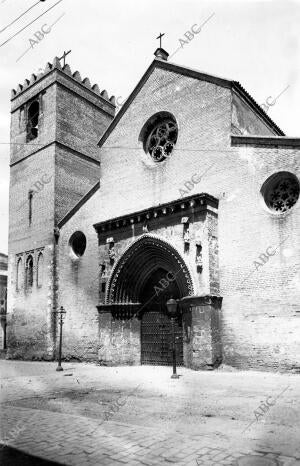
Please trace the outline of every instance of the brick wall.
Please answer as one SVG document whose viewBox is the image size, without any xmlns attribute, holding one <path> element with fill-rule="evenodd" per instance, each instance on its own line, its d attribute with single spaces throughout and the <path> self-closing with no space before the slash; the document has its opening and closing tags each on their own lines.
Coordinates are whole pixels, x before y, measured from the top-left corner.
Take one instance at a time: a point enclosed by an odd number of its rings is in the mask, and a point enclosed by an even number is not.
<svg viewBox="0 0 300 466">
<path fill-rule="evenodd" d="M 33 273 L 33 285 L 31 289 L 26 288 L 25 283 L 25 264 L 28 253 L 22 253 L 15 256 L 10 254 L 10 276 L 9 299 L 10 306 L 8 310 L 8 340 L 7 344 L 8 348 L 8 357 L 12 358 L 29 359 L 51 359 L 53 354 L 52 301 L 52 291 L 53 281 L 52 277 L 53 269 L 53 246 L 50 244 L 41 249 L 34 249 L 29 252 L 33 257 L 34 262 Z M 38 286 L 37 279 L 37 258 L 41 251 L 44 259 L 43 282 L 41 287 Z M 16 263 L 20 257 L 22 260 L 22 280 L 17 290 L 16 271 Z"/>
<path fill-rule="evenodd" d="M 9 226 L 8 320 L 7 335 L 9 357 L 30 358 L 50 358 L 53 349 L 47 333 L 51 331 L 53 251 L 52 246 L 54 218 L 54 176 L 50 175 L 54 172 L 54 146 L 49 147 L 36 153 L 11 167 L 10 187 Z M 33 254 L 34 262 L 33 286 L 29 293 L 25 291 L 25 263 L 29 254 Z M 37 259 L 39 250 L 43 252 L 44 260 L 44 279 L 42 288 L 37 288 Z M 16 267 L 18 258 L 22 258 L 22 281 L 18 292 L 16 288 L 17 272 Z M 29 225 L 29 206 L 28 193 L 31 188 L 35 190 L 32 201 L 32 221 Z M 42 180 L 47 180 L 46 184 L 36 184 Z"/>
<path fill-rule="evenodd" d="M 81 199 L 99 180 L 99 164 L 93 161 L 78 157 L 77 155 L 71 154 L 69 149 L 59 146 L 56 148 L 55 159 L 55 221 L 56 223 L 66 215 L 68 211 L 78 203 Z"/>
<path fill-rule="evenodd" d="M 299 308 L 300 294 L 300 253 L 300 239 L 298 234 L 300 223 L 300 205 L 299 201 L 291 211 L 279 217 L 271 213 L 265 208 L 260 193 L 261 186 L 268 177 L 279 171 L 289 171 L 299 176 L 300 172 L 300 162 L 299 151 L 291 148 L 275 147 L 246 147 L 234 147 L 236 163 L 236 174 L 230 179 L 221 178 L 220 186 L 225 193 L 219 204 L 219 236 L 220 294 L 224 297 L 222 309 L 223 321 L 223 336 L 225 351 L 225 362 L 239 367 L 266 368 L 284 370 L 299 367 L 300 346 L 299 341 L 300 320 L 296 312 Z M 276 252 L 263 266 L 257 268 L 254 264 L 270 245 Z"/>
<path fill-rule="evenodd" d="M 298 366 L 300 348 L 298 341 L 300 319 L 295 312 L 299 307 L 299 218 L 299 201 L 293 210 L 283 217 L 274 217 L 262 207 L 260 191 L 263 182 L 276 171 L 287 170 L 299 176 L 299 150 L 288 147 L 232 147 L 230 141 L 231 121 L 231 90 L 168 72 L 155 70 L 152 74 L 101 149 L 101 196 L 105 201 L 105 207 L 99 213 L 99 221 L 180 197 L 180 188 L 196 173 L 200 175 L 208 170 L 201 180 L 189 193 L 206 192 L 220 199 L 218 224 L 220 277 L 220 295 L 224 297 L 222 309 L 222 322 L 224 362 L 241 367 L 288 370 Z M 138 141 L 140 130 L 149 117 L 160 110 L 172 113 L 176 119 L 180 130 L 175 153 L 167 160 L 159 164 L 153 164 L 145 159 L 142 144 Z M 272 132 L 239 101 L 239 125 L 248 131 L 267 135 Z M 253 268 L 253 260 L 270 245 L 278 245 L 285 234 L 289 235 L 288 240 L 278 248 L 276 255 L 259 271 L 240 284 Z M 122 151 L 111 147 L 119 145 L 122 141 Z"/>
<path fill-rule="evenodd" d="M 58 306 L 63 305 L 67 312 L 64 325 L 64 337 L 63 354 L 65 358 L 88 359 L 97 360 L 101 343 L 99 339 L 99 327 L 98 312 L 96 306 L 99 300 L 99 267 L 97 234 L 93 226 L 96 221 L 101 205 L 101 201 L 98 190 L 61 229 L 59 241 L 58 266 L 58 277 L 59 281 L 58 296 Z M 76 257 L 70 248 L 69 241 L 72 234 L 78 230 L 83 232 L 87 239 L 86 249 L 82 257 Z"/>
<path fill-rule="evenodd" d="M 74 78 L 68 66 L 62 71 L 57 63 L 54 67 L 47 66 L 44 75 L 22 87 L 12 94 L 11 145 L 10 209 L 9 218 L 9 279 L 8 302 L 8 335 L 9 357 L 30 358 L 52 358 L 55 353 L 56 323 L 52 312 L 57 306 L 58 283 L 56 279 L 57 269 L 53 231 L 57 221 L 71 209 L 78 201 L 99 179 L 99 163 L 95 160 L 98 140 L 113 117 L 114 107 L 106 95 L 102 96 L 86 82 L 81 83 L 78 73 Z M 24 285 L 16 290 L 16 264 L 19 257 L 23 259 L 23 278 L 25 273 L 25 264 L 28 254 L 32 254 L 34 258 L 33 285 L 29 292 Z M 27 103 L 36 98 L 40 101 L 38 136 L 34 139 L 27 142 Z M 38 287 L 36 269 L 38 253 L 42 250 L 44 255 L 44 281 L 42 287 Z M 29 207 L 28 192 L 34 190 L 32 201 L 32 221 L 29 225 Z"/>
<path fill-rule="evenodd" d="M 122 257 L 124 251 L 138 239 L 143 233 L 143 222 L 132 226 L 121 227 L 117 230 L 100 235 L 98 240 L 93 224 L 97 223 L 103 203 L 99 189 L 61 229 L 59 241 L 59 305 L 63 304 L 68 312 L 64 326 L 64 357 L 82 359 L 86 358 L 97 359 L 103 364 L 140 364 L 140 321 L 135 318 L 129 321 L 113 320 L 109 314 L 98 314 L 96 306 L 104 302 L 105 294 L 101 287 L 100 282 L 105 282 L 107 287 L 107 279 L 110 275 L 113 264 L 109 261 L 107 237 L 114 236 L 116 255 L 115 262 Z M 163 219 L 151 219 L 147 222 L 149 231 L 173 245 L 183 257 L 193 276 L 195 292 L 209 292 L 210 287 L 209 282 L 210 273 L 209 268 L 213 266 L 213 253 L 209 247 L 209 239 L 212 229 L 211 224 L 215 222 L 215 214 L 211 211 L 196 212 L 186 211 L 168 216 Z M 75 257 L 70 248 L 69 241 L 72 234 L 78 230 L 82 231 L 87 239 L 87 246 L 83 257 Z M 195 262 L 195 241 L 200 231 L 203 244 L 203 273 L 196 271 Z M 187 215 L 190 220 L 190 235 L 191 239 L 189 251 L 185 251 L 183 237 L 183 225 L 180 218 Z M 100 277 L 101 263 L 106 263 L 106 276 L 104 280 Z"/>
<path fill-rule="evenodd" d="M 109 316 L 99 318 L 95 305 L 99 302 L 99 264 L 102 258 L 93 224 L 180 198 L 182 190 L 195 174 L 204 176 L 189 189 L 187 195 L 206 192 L 219 199 L 218 221 L 212 216 L 207 229 L 210 233 L 207 249 L 209 253 L 198 287 L 211 293 L 219 290 L 223 300 L 220 325 L 223 344 L 223 359 L 225 363 L 240 367 L 291 370 L 299 365 L 299 313 L 299 242 L 300 202 L 286 215 L 275 217 L 263 207 L 260 192 L 263 182 L 273 173 L 281 170 L 290 171 L 299 177 L 299 150 L 292 147 L 247 145 L 239 147 L 231 145 L 232 111 L 232 94 L 230 88 L 155 69 L 99 152 L 101 162 L 99 191 L 62 227 L 59 242 L 58 276 L 59 280 L 58 303 L 64 305 L 68 313 L 65 325 L 65 356 L 74 357 L 76 349 L 79 357 L 112 361 L 121 349 L 115 343 L 123 338 L 126 350 L 119 360 L 135 363 L 138 352 L 137 327 L 131 328 L 110 322 Z M 153 114 L 160 111 L 167 111 L 174 115 L 178 124 L 179 132 L 176 149 L 170 158 L 161 163 L 154 163 L 145 155 L 139 136 L 142 127 Z M 248 132 L 267 134 L 271 131 L 241 103 L 236 122 Z M 86 253 L 80 258 L 72 257 L 68 243 L 71 233 L 80 229 L 87 237 Z M 65 154 L 58 155 L 58 177 L 61 173 L 61 191 L 57 199 L 63 204 L 63 184 L 72 178 L 68 171 L 72 165 L 67 163 Z M 284 239 L 286 239 L 262 268 L 255 270 L 254 261 L 270 246 L 276 247 Z M 74 179 L 78 179 L 80 171 L 92 176 L 92 171 L 83 163 L 74 163 Z M 155 230 L 160 235 L 168 237 L 168 229 L 163 225 Z M 74 194 L 74 201 L 84 191 L 80 187 Z M 65 125 L 65 142 L 69 142 L 69 130 Z M 21 228 L 15 240 L 21 246 Z M 106 346 L 110 340 L 111 345 L 109 353 Z M 76 139 L 82 150 L 84 144 Z M 65 120 L 68 112 L 61 112 Z M 132 352 L 126 353 L 132 345 Z"/>
<path fill-rule="evenodd" d="M 273 135 L 274 133 L 267 125 L 249 106 L 245 101 L 234 92 L 232 94 L 232 134 L 240 134 L 247 135 L 245 134 L 260 135 Z"/>
</svg>

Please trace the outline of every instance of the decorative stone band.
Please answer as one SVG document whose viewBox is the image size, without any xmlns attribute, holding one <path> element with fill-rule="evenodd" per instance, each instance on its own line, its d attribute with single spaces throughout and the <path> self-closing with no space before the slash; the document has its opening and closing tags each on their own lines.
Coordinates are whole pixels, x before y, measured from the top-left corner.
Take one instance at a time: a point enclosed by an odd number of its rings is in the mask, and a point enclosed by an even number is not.
<svg viewBox="0 0 300 466">
<path fill-rule="evenodd" d="M 130 319 L 135 316 L 138 318 L 140 317 L 139 312 L 140 309 L 143 308 L 143 304 L 138 302 L 134 303 L 122 302 L 111 303 L 102 304 L 97 305 L 98 313 L 112 313 L 113 318 L 120 319 Z M 186 311 L 192 307 L 205 306 L 211 306 L 214 308 L 221 309 L 222 297 L 217 296 L 213 295 L 203 295 L 201 296 L 186 296 L 178 300 L 179 307 L 182 312 Z"/>
<path fill-rule="evenodd" d="M 179 302 L 181 307 L 185 309 L 189 307 L 195 307 L 200 306 L 211 305 L 216 308 L 221 308 L 222 300 L 223 298 L 219 296 L 215 295 L 204 294 L 195 296 L 197 295 L 183 297 Z"/>
<path fill-rule="evenodd" d="M 264 136 L 242 135 L 231 135 L 231 142 L 232 146 L 254 145 L 255 146 L 270 146 L 283 147 L 283 146 L 291 148 L 300 147 L 300 138 L 298 137 L 279 136 L 271 135 L 273 136 Z"/>
<path fill-rule="evenodd" d="M 113 318 L 122 320 L 129 319 L 133 318 L 134 316 L 139 317 L 138 311 L 142 307 L 142 303 L 130 303 L 116 302 L 118 303 L 102 304 L 97 305 L 98 313 L 111 313 Z"/>
<path fill-rule="evenodd" d="M 152 219 L 160 219 L 168 215 L 171 215 L 178 212 L 183 212 L 193 208 L 199 207 L 199 209 L 207 210 L 208 209 L 215 211 L 218 207 L 218 200 L 212 196 L 206 193 L 198 194 L 178 199 L 168 203 L 162 204 L 161 205 L 140 211 L 131 214 L 101 222 L 93 225 L 96 230 L 99 234 L 118 229 L 129 225 L 146 222 Z"/>
</svg>

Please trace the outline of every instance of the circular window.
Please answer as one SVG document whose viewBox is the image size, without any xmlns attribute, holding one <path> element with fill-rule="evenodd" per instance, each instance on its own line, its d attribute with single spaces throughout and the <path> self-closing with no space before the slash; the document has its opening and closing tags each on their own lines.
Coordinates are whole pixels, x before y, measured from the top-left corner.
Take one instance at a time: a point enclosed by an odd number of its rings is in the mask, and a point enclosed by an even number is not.
<svg viewBox="0 0 300 466">
<path fill-rule="evenodd" d="M 70 246 L 74 254 L 78 257 L 82 256 L 84 254 L 86 247 L 86 239 L 85 235 L 82 232 L 78 231 L 74 233 L 73 233 L 69 241 Z"/>
<path fill-rule="evenodd" d="M 262 188 L 261 192 L 263 196 L 265 202 L 268 208 L 273 212 L 279 214 L 286 212 L 292 208 L 296 203 L 299 197 L 299 183 L 297 177 L 291 173 L 287 172 L 280 172 L 273 175 L 267 179 Z"/>
<path fill-rule="evenodd" d="M 178 135 L 178 127 L 175 118 L 171 113 L 162 111 L 153 115 L 147 121 L 144 125 L 140 133 L 139 138 L 143 145 L 143 148 L 146 154 L 151 156 L 152 160 L 156 162 L 161 162 L 170 156 L 174 149 Z"/>
<path fill-rule="evenodd" d="M 176 143 L 178 134 L 177 125 L 172 119 L 166 119 L 158 123 L 157 123 L 148 136 L 146 144 L 146 152 L 150 154 L 154 161 L 159 162 L 170 156 L 173 150 Z"/>
</svg>

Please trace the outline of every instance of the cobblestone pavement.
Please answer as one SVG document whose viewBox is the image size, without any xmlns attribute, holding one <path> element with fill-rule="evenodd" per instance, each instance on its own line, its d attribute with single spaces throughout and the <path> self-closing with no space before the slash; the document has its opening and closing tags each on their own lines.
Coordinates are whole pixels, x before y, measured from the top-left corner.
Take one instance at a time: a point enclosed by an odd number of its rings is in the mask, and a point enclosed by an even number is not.
<svg viewBox="0 0 300 466">
<path fill-rule="evenodd" d="M 136 426 L 110 421 L 104 424 L 87 418 L 76 416 L 19 408 L 3 407 L 2 416 L 7 420 L 6 427 L 9 431 L 21 424 L 23 429 L 18 437 L 9 441 L 9 445 L 35 456 L 68 465 L 121 465 L 150 465 L 172 464 L 189 466 L 204 465 L 232 465 L 237 458 L 250 454 L 270 457 L 279 460 L 282 465 L 290 466 L 300 464 L 293 458 L 270 452 L 254 452 L 248 449 L 228 449 L 211 445 L 208 439 L 200 435 L 187 436 L 180 434 L 173 435 L 154 428 Z"/>
<path fill-rule="evenodd" d="M 3 444 L 40 458 L 66 465 L 164 465 L 207 466 L 212 465 L 291 466 L 300 466 L 300 449 L 299 422 L 294 424 L 299 418 L 299 376 L 285 376 L 268 374 L 215 372 L 211 373 L 196 373 L 182 368 L 183 377 L 178 381 L 170 380 L 169 368 L 105 368 L 85 365 L 67 366 L 64 374 L 55 374 L 53 364 L 43 366 L 47 369 L 38 373 L 37 367 L 33 367 L 34 375 L 27 375 L 21 371 L 2 378 L 1 415 L 1 438 Z M 261 399 L 259 391 L 274 399 L 279 387 L 287 387 L 284 400 L 279 398 L 272 406 L 275 416 L 266 422 L 253 422 L 253 409 Z M 220 406 L 227 405 L 232 414 L 231 419 L 209 416 L 202 422 L 198 422 L 200 418 L 193 419 L 199 408 L 208 414 L 207 399 L 216 401 L 223 392 Z M 293 405 L 294 418 L 291 426 L 283 425 L 289 404 Z M 243 405 L 248 406 L 248 418 L 239 419 L 238 413 Z M 111 400 L 117 388 L 119 393 L 114 402 L 104 403 L 105 397 Z M 239 394 L 247 387 L 237 406 L 237 392 Z M 162 411 L 163 406 L 169 411 L 167 419 Z M 71 395 L 81 395 L 76 403 Z M 242 457 L 244 462 L 248 456 L 249 463 L 238 463 Z M 221 383 L 227 390 L 219 393 Z M 186 402 L 191 399 L 193 410 Z M 234 382 L 233 386 L 228 386 L 230 379 Z M 96 386 L 98 392 L 90 394 Z M 185 411 L 180 411 L 180 406 L 184 406 Z M 156 411 L 163 415 L 162 420 Z M 94 402 L 97 394 L 98 404 Z M 193 396 L 198 393 L 198 400 Z M 32 367 L 28 364 L 28 372 Z"/>
</svg>

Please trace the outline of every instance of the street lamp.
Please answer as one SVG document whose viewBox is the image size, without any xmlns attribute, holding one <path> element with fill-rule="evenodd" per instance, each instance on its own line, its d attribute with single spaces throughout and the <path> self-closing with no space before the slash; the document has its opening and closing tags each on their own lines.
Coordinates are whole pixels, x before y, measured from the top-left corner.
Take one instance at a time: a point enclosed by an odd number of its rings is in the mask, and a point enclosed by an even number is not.
<svg viewBox="0 0 300 466">
<path fill-rule="evenodd" d="M 55 311 L 60 318 L 60 323 L 59 321 L 60 327 L 60 331 L 59 348 L 58 365 L 56 369 L 56 371 L 63 371 L 63 369 L 61 365 L 62 347 L 62 332 L 63 320 L 65 316 L 66 312 L 63 307 L 62 305 L 58 311 Z"/>
<path fill-rule="evenodd" d="M 166 306 L 167 306 L 168 314 L 169 315 L 171 319 L 172 331 L 172 349 L 173 369 L 173 373 L 171 377 L 171 378 L 176 379 L 180 378 L 176 371 L 176 356 L 175 335 L 175 319 L 177 315 L 178 302 L 174 299 L 172 298 L 167 301 Z"/>
</svg>

